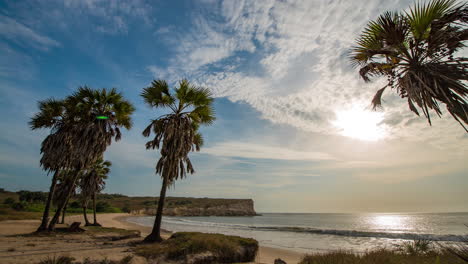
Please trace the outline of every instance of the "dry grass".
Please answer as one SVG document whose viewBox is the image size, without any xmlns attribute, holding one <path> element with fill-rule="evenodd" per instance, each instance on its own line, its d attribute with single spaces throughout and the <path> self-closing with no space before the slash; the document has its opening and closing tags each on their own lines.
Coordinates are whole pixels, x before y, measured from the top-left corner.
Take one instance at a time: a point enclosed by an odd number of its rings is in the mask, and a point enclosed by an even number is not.
<svg viewBox="0 0 468 264">
<path fill-rule="evenodd" d="M 133 257 L 131 256 L 127 256 L 123 258 L 119 261 L 107 260 L 109 259 L 96 260 L 86 259 L 82 262 L 78 262 L 74 261 L 75 259 L 71 257 L 66 256 L 54 257 L 48 257 L 40 261 L 38 264 L 126 264 L 130 263 Z"/>
<path fill-rule="evenodd" d="M 0 221 L 11 220 L 28 220 L 33 219 L 31 220 L 41 219 L 43 213 L 39 212 L 31 212 L 17 211 L 10 208 L 0 208 Z"/>
<path fill-rule="evenodd" d="M 135 249 L 136 254 L 140 255 L 149 259 L 165 258 L 171 260 L 175 260 L 186 259 L 189 255 L 210 252 L 216 256 L 216 261 L 220 263 L 247 262 L 254 260 L 258 249 L 258 243 L 255 239 L 244 238 L 236 236 L 228 236 L 220 234 L 210 234 L 194 232 L 180 232 L 172 235 L 171 238 L 160 243 L 141 245 Z"/>
<path fill-rule="evenodd" d="M 359 255 L 351 252 L 343 251 L 338 251 L 326 253 L 320 253 L 308 255 L 304 257 L 300 264 L 378 264 L 453 264 L 464 264 L 467 263 L 446 251 L 438 252 L 433 251 L 423 254 L 410 254 L 403 252 L 384 249 L 370 251 Z"/>
</svg>

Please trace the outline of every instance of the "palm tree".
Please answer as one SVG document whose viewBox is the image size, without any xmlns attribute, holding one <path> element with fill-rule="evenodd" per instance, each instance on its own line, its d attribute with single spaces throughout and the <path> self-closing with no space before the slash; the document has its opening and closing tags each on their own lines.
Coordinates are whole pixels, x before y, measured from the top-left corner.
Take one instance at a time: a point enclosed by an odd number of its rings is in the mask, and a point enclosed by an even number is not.
<svg viewBox="0 0 468 264">
<path fill-rule="evenodd" d="M 68 103 L 75 106 L 75 122 L 71 137 L 72 145 L 77 147 L 72 149 L 75 164 L 76 172 L 72 182 L 74 185 L 79 177 L 79 171 L 91 167 L 96 161 L 102 157 L 107 147 L 112 143 L 112 139 L 118 142 L 121 138 L 120 127 L 130 129 L 132 125 L 131 120 L 131 115 L 135 109 L 132 104 L 124 99 L 121 93 L 118 93 L 115 88 L 108 90 L 104 89 L 96 90 L 86 87 L 80 87 L 77 92 L 67 98 Z M 56 212 L 49 225 L 48 229 L 52 231 L 65 204 L 62 204 Z M 72 190 L 70 190 L 69 196 Z"/>
<path fill-rule="evenodd" d="M 407 12 L 387 12 L 380 16 L 377 20 L 369 22 L 357 41 L 357 46 L 352 48 L 351 60 L 355 65 L 360 67 L 360 75 L 367 82 L 373 77 L 387 77 L 388 81 L 384 87 L 378 90 L 372 101 L 374 108 L 381 106 L 382 94 L 387 87 L 395 88 L 399 96 L 406 99 L 410 110 L 418 115 L 421 110 L 431 125 L 430 111 L 434 111 L 439 116 L 443 115 L 438 103 L 444 103 L 448 111 L 453 117 L 468 132 L 464 125 L 468 123 L 468 90 L 466 81 L 468 80 L 468 58 L 456 57 L 456 52 L 465 47 L 464 41 L 468 39 L 468 32 L 466 28 L 468 21 L 468 4 L 457 4 L 455 0 L 434 0 L 425 4 L 417 4 Z"/>
<path fill-rule="evenodd" d="M 86 87 L 80 87 L 74 94 L 61 101 L 56 101 L 52 99 L 40 103 L 40 112 L 33 117 L 30 123 L 32 129 L 45 128 L 51 128 L 51 134 L 43 141 L 41 149 L 42 156 L 41 164 L 44 169 L 50 171 L 57 171 L 61 169 L 70 169 L 74 171 L 70 183 L 74 187 L 80 171 L 88 168 L 102 157 L 107 147 L 112 143 L 112 138 L 116 141 L 120 140 L 121 136 L 120 128 L 124 126 L 127 130 L 131 128 L 131 115 L 135 108 L 118 93 L 115 88 L 108 90 L 104 89 L 96 90 Z M 69 188 L 67 195 L 58 206 L 54 216 L 46 229 L 53 230 L 62 211 L 74 188 Z M 53 111 L 44 111 L 44 107 L 49 105 L 48 101 L 52 104 L 58 104 Z M 42 223 L 39 230 L 44 230 Z"/>
<path fill-rule="evenodd" d="M 161 223 L 165 197 L 167 187 L 175 183 L 177 179 L 185 177 L 187 172 L 191 174 L 195 172 L 188 155 L 190 151 L 199 151 L 200 147 L 203 143 L 203 139 L 198 131 L 198 126 L 202 124 L 209 125 L 215 120 L 214 111 L 212 104 L 214 100 L 209 90 L 191 85 L 186 79 L 179 82 L 179 86 L 171 91 L 166 81 L 162 80 L 154 80 L 150 87 L 144 88 L 141 95 L 146 103 L 151 107 L 158 108 L 168 108 L 169 113 L 161 116 L 151 121 L 150 125 L 143 131 L 142 135 L 148 138 L 153 131 L 155 137 L 146 143 L 146 149 L 160 149 L 161 156 L 156 165 L 156 173 L 160 175 L 162 179 L 162 184 L 154 225 L 151 233 L 143 240 L 147 242 L 158 242 L 162 241 L 160 234 Z"/>
<path fill-rule="evenodd" d="M 100 226 L 97 221 L 96 212 L 96 198 L 97 194 L 103 190 L 105 186 L 105 180 L 109 176 L 107 176 L 110 171 L 110 167 L 112 164 L 110 161 L 99 159 L 93 166 L 84 173 L 80 181 L 80 187 L 83 201 L 84 209 L 84 214 L 86 225 L 91 225 L 87 218 L 86 211 L 88 202 L 90 198 L 92 199 L 93 209 L 94 222 L 92 225 L 96 226 Z"/>
<path fill-rule="evenodd" d="M 71 109 L 70 105 L 67 105 L 64 100 L 58 100 L 51 98 L 38 103 L 39 112 L 34 115 L 29 123 L 32 130 L 47 128 L 51 129 L 51 134 L 43 141 L 41 149 L 42 157 L 40 162 L 43 169 L 48 172 L 53 172 L 53 176 L 41 223 L 37 231 L 46 231 L 49 218 L 50 207 L 53 199 L 60 170 L 66 166 L 66 154 L 69 147 L 65 128 L 71 120 L 70 115 Z M 46 145 L 56 146 L 56 148 L 43 148 Z"/>
</svg>

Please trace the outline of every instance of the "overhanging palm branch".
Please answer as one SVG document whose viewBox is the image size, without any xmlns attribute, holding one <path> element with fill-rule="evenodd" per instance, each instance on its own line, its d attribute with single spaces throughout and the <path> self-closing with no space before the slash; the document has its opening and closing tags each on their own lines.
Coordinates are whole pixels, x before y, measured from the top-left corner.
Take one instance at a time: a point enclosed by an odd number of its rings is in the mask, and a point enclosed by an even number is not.
<svg viewBox="0 0 468 264">
<path fill-rule="evenodd" d="M 372 77 L 387 77 L 387 83 L 384 87 L 378 90 L 372 101 L 374 108 L 381 106 L 383 93 L 388 87 L 396 89 L 399 95 L 407 100 L 410 110 L 418 115 L 421 110 L 431 125 L 431 111 L 435 112 L 439 117 L 442 113 L 440 103 L 445 104 L 448 112 L 453 116 L 468 133 L 468 131 L 463 124 L 468 124 L 468 90 L 467 86 L 468 76 L 468 58 L 460 57 L 454 57 L 459 50 L 465 47 L 464 43 L 468 38 L 468 4 L 458 4 L 453 0 L 434 0 L 425 4 L 417 4 L 407 12 L 386 12 L 376 20 L 369 23 L 357 41 L 357 45 L 352 49 L 351 60 L 353 64 L 360 67 L 360 75 L 368 83 Z"/>
</svg>

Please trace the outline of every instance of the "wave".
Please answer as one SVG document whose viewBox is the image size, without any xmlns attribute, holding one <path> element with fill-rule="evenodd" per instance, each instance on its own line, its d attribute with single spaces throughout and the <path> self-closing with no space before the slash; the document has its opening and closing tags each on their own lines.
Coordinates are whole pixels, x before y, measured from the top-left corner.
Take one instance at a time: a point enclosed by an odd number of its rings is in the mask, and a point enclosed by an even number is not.
<svg viewBox="0 0 468 264">
<path fill-rule="evenodd" d="M 325 235 L 347 236 L 350 237 L 369 237 L 380 238 L 399 239 L 412 240 L 417 239 L 421 239 L 435 241 L 446 241 L 459 242 L 468 241 L 468 235 L 437 234 L 411 233 L 378 232 L 370 231 L 345 230 L 327 229 L 299 228 L 301 227 L 257 227 L 251 226 L 250 228 L 257 230 L 267 231 L 290 232 L 295 232 Z"/>
<path fill-rule="evenodd" d="M 403 232 L 389 232 L 367 231 L 350 230 L 328 229 L 319 229 L 303 227 L 275 226 L 256 226 L 236 224 L 205 222 L 174 218 L 175 219 L 163 219 L 164 222 L 172 224 L 194 225 L 198 226 L 236 229 L 278 232 L 290 232 L 305 233 L 321 235 L 329 235 L 351 237 L 387 238 L 392 239 L 416 240 L 421 239 L 435 241 L 460 242 L 468 241 L 468 235 L 438 234 L 411 233 Z"/>
</svg>

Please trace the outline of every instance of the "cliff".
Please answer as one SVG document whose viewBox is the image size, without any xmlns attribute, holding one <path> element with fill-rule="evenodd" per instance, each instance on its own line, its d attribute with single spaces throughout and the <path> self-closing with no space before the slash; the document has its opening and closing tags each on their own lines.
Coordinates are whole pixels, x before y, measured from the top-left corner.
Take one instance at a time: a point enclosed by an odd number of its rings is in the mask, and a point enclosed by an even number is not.
<svg viewBox="0 0 468 264">
<path fill-rule="evenodd" d="M 162 215 L 173 216 L 253 216 L 257 215 L 254 209 L 254 203 L 252 199 L 221 199 L 199 198 L 178 198 L 170 197 L 167 201 Z M 131 210 L 131 214 L 136 214 L 155 215 L 156 211 L 156 204 L 152 204 L 152 206 L 145 206 L 145 208 Z"/>
</svg>

